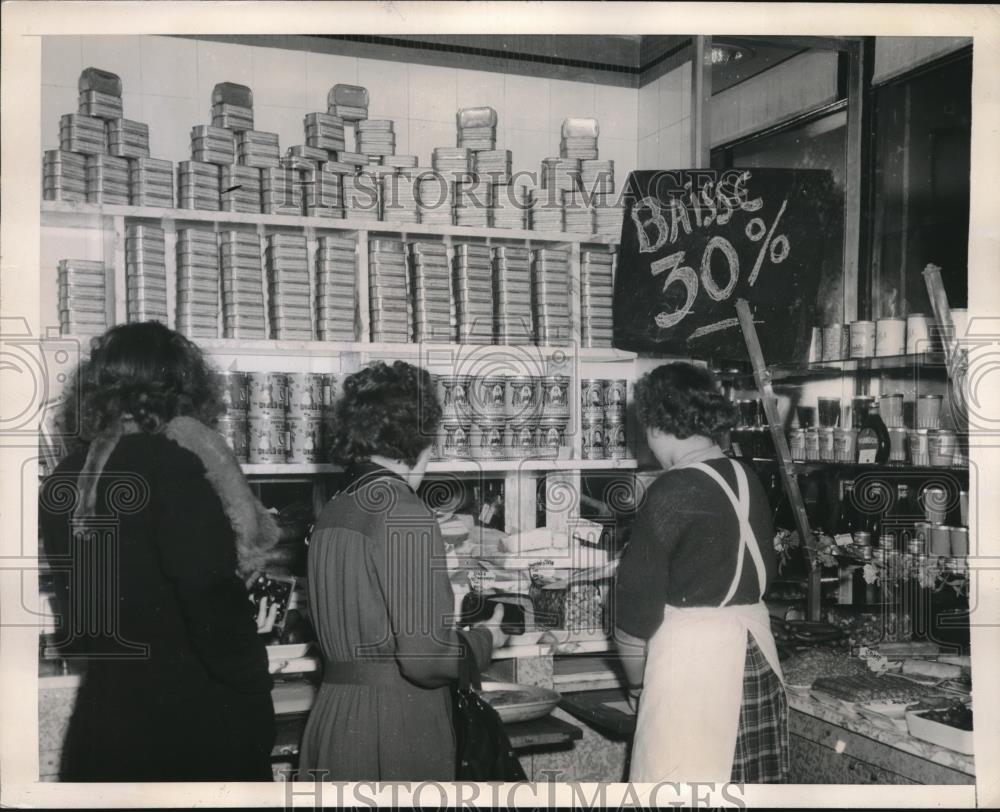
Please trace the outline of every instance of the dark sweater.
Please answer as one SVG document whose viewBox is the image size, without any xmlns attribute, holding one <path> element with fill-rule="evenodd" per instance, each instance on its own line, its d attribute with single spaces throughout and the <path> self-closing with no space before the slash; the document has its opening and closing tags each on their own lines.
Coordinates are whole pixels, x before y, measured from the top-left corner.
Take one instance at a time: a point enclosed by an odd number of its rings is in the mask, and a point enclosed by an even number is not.
<svg viewBox="0 0 1000 812">
<path fill-rule="evenodd" d="M 614 624 L 631 635 L 644 639 L 651 637 L 661 625 L 664 606 L 689 607 L 718 606 L 727 593 L 735 571 L 740 540 L 739 525 L 732 505 L 720 486 L 704 472 L 689 468 L 664 472 L 650 486 L 633 525 L 631 539 L 622 557 L 617 573 Z M 740 462 L 746 472 L 750 491 L 750 522 L 765 564 L 769 584 L 776 571 L 776 560 L 773 547 L 773 529 L 767 496 L 755 472 Z M 747 550 L 738 589 L 729 604 L 753 604 L 759 599 L 759 586 L 753 560 Z M 707 461 L 736 492 L 736 475 L 729 458 Z"/>
</svg>

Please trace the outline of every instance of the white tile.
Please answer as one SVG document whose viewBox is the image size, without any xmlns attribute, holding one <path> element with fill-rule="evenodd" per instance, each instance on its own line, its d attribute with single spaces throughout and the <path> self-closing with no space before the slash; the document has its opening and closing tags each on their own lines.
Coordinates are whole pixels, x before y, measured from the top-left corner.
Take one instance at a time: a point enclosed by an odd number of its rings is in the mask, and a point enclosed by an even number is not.
<svg viewBox="0 0 1000 812">
<path fill-rule="evenodd" d="M 207 112 L 195 100 L 161 96 L 148 95 L 143 97 L 143 116 L 150 129 L 150 152 L 153 157 L 175 161 L 189 160 L 191 155 L 190 138 L 191 126 L 207 123 Z"/>
<path fill-rule="evenodd" d="M 578 118 L 596 118 L 596 93 L 595 84 L 558 80 L 549 80 L 549 131 L 560 134 L 563 120 L 569 117 Z"/>
<path fill-rule="evenodd" d="M 599 152 L 601 159 L 614 161 L 614 167 L 615 188 L 620 189 L 624 184 L 628 174 L 636 168 L 637 164 L 638 145 L 635 139 L 606 138 L 602 133 L 599 144 Z"/>
<path fill-rule="evenodd" d="M 212 93 L 215 85 L 222 82 L 228 82 L 245 85 L 252 88 L 252 64 L 251 49 L 245 46 L 207 41 L 197 41 L 198 88 L 197 99 L 206 112 L 210 111 Z"/>
<path fill-rule="evenodd" d="M 680 67 L 682 84 L 681 87 L 683 116 L 688 118 L 691 114 L 692 90 L 692 62 L 687 62 Z"/>
<path fill-rule="evenodd" d="M 498 127 L 502 128 L 508 124 L 506 115 L 505 98 L 505 78 L 504 74 L 485 71 L 463 70 L 459 68 L 456 72 L 457 88 L 457 109 L 488 106 L 492 108 L 497 112 L 498 120 Z"/>
<path fill-rule="evenodd" d="M 408 117 L 417 119 L 455 123 L 458 106 L 457 99 L 457 78 L 455 69 L 443 67 L 422 65 L 408 65 Z"/>
<path fill-rule="evenodd" d="M 634 144 L 638 140 L 638 102 L 639 90 L 631 88 L 623 88 L 599 85 L 595 89 L 595 114 L 600 124 L 601 147 L 605 137 L 617 139 L 630 139 Z"/>
<path fill-rule="evenodd" d="M 305 139 L 303 118 L 308 111 L 303 107 L 297 108 L 268 105 L 254 104 L 254 126 L 256 130 L 271 133 L 277 133 L 279 137 L 279 151 L 283 156 L 289 146 L 303 144 Z"/>
<path fill-rule="evenodd" d="M 638 130 L 637 135 L 640 140 L 657 132 L 659 128 L 659 85 L 655 82 L 651 82 L 638 90 Z"/>
<path fill-rule="evenodd" d="M 341 84 L 358 85 L 358 59 L 354 57 L 306 52 L 306 106 L 313 112 L 325 112 L 327 108 L 327 99 L 329 91 L 334 85 Z"/>
<path fill-rule="evenodd" d="M 408 142 L 407 153 L 418 156 L 418 165 L 422 167 L 430 167 L 433 150 L 437 147 L 454 146 L 456 142 L 454 125 L 443 122 L 408 119 Z"/>
<path fill-rule="evenodd" d="M 71 35 L 50 35 L 41 37 L 41 84 L 77 88 L 80 74 L 83 68 L 81 36 Z"/>
<path fill-rule="evenodd" d="M 407 79 L 408 67 L 405 63 L 366 59 L 358 59 L 358 84 L 368 89 L 369 95 L 369 117 L 379 119 L 408 119 L 408 83 Z"/>
<path fill-rule="evenodd" d="M 512 167 L 515 172 L 526 172 L 537 178 L 540 172 L 542 159 L 558 155 L 558 135 L 531 130 L 521 130 L 512 128 L 507 130 L 508 148 L 512 150 Z"/>
<path fill-rule="evenodd" d="M 659 134 L 655 133 L 650 135 L 640 138 L 638 145 L 637 164 L 637 169 L 654 169 L 659 168 L 659 157 L 658 153 L 659 139 Z"/>
<path fill-rule="evenodd" d="M 507 128 L 519 130 L 532 130 L 538 132 L 549 131 L 549 79 L 506 74 L 504 82 L 504 105 L 506 114 L 505 121 Z"/>
<path fill-rule="evenodd" d="M 81 36 L 82 68 L 94 67 L 109 71 L 118 75 L 121 79 L 123 91 L 141 91 L 140 36 Z"/>
<path fill-rule="evenodd" d="M 142 70 L 142 93 L 156 95 L 190 98 L 198 98 L 198 84 L 197 45 L 195 41 L 176 37 L 153 37 L 143 37 L 140 43 L 140 54 Z"/>
<path fill-rule="evenodd" d="M 78 105 L 78 92 L 76 88 L 50 86 L 44 85 L 41 87 L 40 110 L 40 127 L 41 145 L 43 150 L 58 149 L 60 145 L 60 119 L 62 115 L 69 113 L 76 113 Z"/>
<path fill-rule="evenodd" d="M 122 98 L 123 114 L 125 119 L 141 122 L 145 122 L 144 111 L 143 94 L 139 93 L 124 92 Z"/>
<path fill-rule="evenodd" d="M 675 123 L 661 133 L 661 141 L 659 150 L 663 165 L 658 168 L 671 169 L 691 168 L 691 148 L 690 119 L 684 119 Z"/>
<path fill-rule="evenodd" d="M 254 104 L 300 108 L 307 107 L 306 81 L 307 77 L 306 52 L 266 47 L 252 47 L 251 51 L 252 71 L 252 87 L 254 94 Z"/>
<path fill-rule="evenodd" d="M 659 122 L 658 129 L 662 130 L 669 127 L 684 117 L 683 109 L 682 88 L 683 83 L 682 76 L 682 68 L 678 68 L 661 77 L 657 82 L 660 88 L 659 101 Z"/>
</svg>

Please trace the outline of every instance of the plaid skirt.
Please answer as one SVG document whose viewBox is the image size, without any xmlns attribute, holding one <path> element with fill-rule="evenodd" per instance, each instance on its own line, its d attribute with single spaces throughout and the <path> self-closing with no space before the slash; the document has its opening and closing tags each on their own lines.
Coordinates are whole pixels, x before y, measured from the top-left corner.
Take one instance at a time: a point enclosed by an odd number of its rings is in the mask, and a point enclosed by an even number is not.
<svg viewBox="0 0 1000 812">
<path fill-rule="evenodd" d="M 748 632 L 748 638 L 743 680 L 743 691 L 736 747 L 731 776 L 731 782 L 749 784 L 786 783 L 789 770 L 788 709 L 784 686 L 772 669 L 752 636 Z"/>
</svg>

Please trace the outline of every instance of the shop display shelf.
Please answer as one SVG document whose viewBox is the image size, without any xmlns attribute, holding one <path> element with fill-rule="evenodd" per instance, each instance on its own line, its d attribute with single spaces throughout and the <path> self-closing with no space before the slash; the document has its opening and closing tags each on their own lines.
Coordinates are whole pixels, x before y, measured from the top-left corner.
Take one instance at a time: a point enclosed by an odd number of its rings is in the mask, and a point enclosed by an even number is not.
<svg viewBox="0 0 1000 812">
<path fill-rule="evenodd" d="M 428 474 L 489 473 L 569 471 L 631 470 L 637 469 L 637 461 L 633 459 L 616 460 L 544 459 L 513 459 L 509 460 L 441 460 L 429 462 L 427 469 Z M 343 466 L 330 463 L 270 463 L 266 464 L 242 464 L 242 470 L 249 477 L 302 476 L 342 473 Z"/>
<path fill-rule="evenodd" d="M 910 370 L 924 374 L 932 373 L 946 375 L 947 371 L 944 354 L 940 352 L 924 353 L 809 363 L 794 363 L 769 365 L 768 369 L 774 382 L 838 377 L 847 374 Z M 753 380 L 753 372 L 748 367 L 719 370 L 718 375 L 722 380 L 738 382 Z"/>
</svg>

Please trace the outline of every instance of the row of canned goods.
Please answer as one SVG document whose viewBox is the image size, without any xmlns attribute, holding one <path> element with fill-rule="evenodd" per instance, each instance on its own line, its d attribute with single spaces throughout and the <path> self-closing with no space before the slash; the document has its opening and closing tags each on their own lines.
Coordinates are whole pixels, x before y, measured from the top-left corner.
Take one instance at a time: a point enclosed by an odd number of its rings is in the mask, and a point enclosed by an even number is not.
<svg viewBox="0 0 1000 812">
<path fill-rule="evenodd" d="M 239 462 L 255 464 L 273 463 L 320 463 L 326 461 L 327 438 L 331 436 L 331 420 L 329 416 L 313 417 L 303 417 L 252 415 L 247 416 L 229 413 L 219 420 L 217 428 Z"/>
<path fill-rule="evenodd" d="M 628 458 L 627 440 L 624 416 L 620 419 L 597 420 L 584 418 L 581 425 L 582 442 L 581 449 L 581 458 L 587 460 L 611 459 L 619 460 Z"/>
<path fill-rule="evenodd" d="M 436 440 L 434 451 L 436 458 L 443 460 L 474 459 L 479 460 L 504 460 L 541 458 L 554 459 L 559 457 L 561 448 L 566 446 L 567 418 L 550 417 L 532 421 L 509 421 L 502 418 L 471 423 L 450 419 L 442 421 Z"/>
<path fill-rule="evenodd" d="M 568 377 L 563 375 L 535 376 L 485 375 L 481 376 L 459 375 L 440 375 L 435 378 L 444 421 L 452 425 L 487 424 L 492 425 L 499 421 L 516 421 L 524 424 L 537 423 L 542 420 L 560 420 L 564 423 L 569 419 Z"/>
<path fill-rule="evenodd" d="M 332 409 L 338 393 L 338 377 L 334 374 L 307 372 L 302 373 L 225 371 L 220 373 L 222 384 L 222 398 L 228 416 L 264 417 L 274 419 L 282 416 L 319 419 L 324 412 Z"/>
<path fill-rule="evenodd" d="M 581 414 L 583 420 L 592 422 L 602 420 L 616 422 L 625 421 L 627 394 L 627 381 L 623 379 L 612 380 L 591 378 L 581 380 Z"/>
<path fill-rule="evenodd" d="M 964 464 L 963 452 L 959 446 L 955 432 L 944 429 L 908 429 L 901 427 L 887 428 L 889 440 L 888 461 L 894 463 L 908 463 L 912 465 L 938 467 Z M 792 429 L 788 437 L 790 455 L 793 461 L 812 461 L 854 463 L 858 461 L 858 429 L 839 427 Z M 752 456 L 773 456 L 773 446 L 766 430 L 757 430 L 765 447 Z"/>
</svg>

